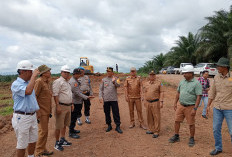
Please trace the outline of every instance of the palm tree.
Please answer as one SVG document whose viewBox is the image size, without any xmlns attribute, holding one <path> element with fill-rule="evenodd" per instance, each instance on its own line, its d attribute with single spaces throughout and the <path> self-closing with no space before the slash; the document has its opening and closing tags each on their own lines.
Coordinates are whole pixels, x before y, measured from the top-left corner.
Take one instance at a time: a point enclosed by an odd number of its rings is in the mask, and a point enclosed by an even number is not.
<svg viewBox="0 0 232 157">
<path fill-rule="evenodd" d="M 194 35 L 193 33 L 189 32 L 187 37 L 183 36 L 181 36 L 180 35 L 179 40 L 176 41 L 176 46 L 171 48 L 170 52 L 165 55 L 167 55 L 167 59 L 165 63 L 165 65 L 170 65 L 169 63 L 171 63 L 171 65 L 179 65 L 184 62 L 189 62 L 195 64 L 196 62 L 196 56 L 195 52 L 199 45 L 200 40 L 200 36 L 197 34 Z"/>
<path fill-rule="evenodd" d="M 208 60 L 212 60 L 216 62 L 219 58 L 223 56 L 226 57 L 232 56 L 232 28 L 232 7 L 231 5 L 230 12 L 227 12 L 223 10 L 215 12 L 215 15 L 211 17 L 205 17 L 208 21 L 208 23 L 200 29 L 201 33 L 200 33 L 203 40 L 202 40 L 198 49 L 197 50 L 198 55 L 200 54 L 203 58 L 207 58 Z"/>
</svg>

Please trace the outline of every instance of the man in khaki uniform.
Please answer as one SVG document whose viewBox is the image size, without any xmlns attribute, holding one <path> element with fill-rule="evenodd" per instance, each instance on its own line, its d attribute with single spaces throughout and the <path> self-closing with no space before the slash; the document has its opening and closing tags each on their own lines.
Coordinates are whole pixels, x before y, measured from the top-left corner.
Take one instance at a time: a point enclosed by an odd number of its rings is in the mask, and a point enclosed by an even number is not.
<svg viewBox="0 0 232 157">
<path fill-rule="evenodd" d="M 231 143 L 232 141 L 232 78 L 230 73 L 229 72 L 229 66 L 230 68 L 229 60 L 226 58 L 220 58 L 217 64 L 217 67 L 219 74 L 216 75 L 212 84 L 211 89 L 209 93 L 209 102 L 207 108 L 207 114 L 209 113 L 210 107 L 212 102 L 214 101 L 213 116 L 213 131 L 215 142 L 215 149 L 209 153 L 211 154 L 209 155 L 216 155 L 222 152 L 222 137 L 221 130 L 224 118 L 226 119 L 227 124 L 229 133 L 231 137 Z"/>
<path fill-rule="evenodd" d="M 51 83 L 50 81 L 51 77 L 51 71 L 50 73 L 51 68 L 50 68 L 45 65 L 42 65 L 38 67 L 38 69 L 40 72 L 40 78 L 39 78 L 35 81 L 35 85 L 34 88 L 38 104 L 40 108 L 38 112 L 37 110 L 38 122 L 39 122 L 38 127 L 39 128 L 38 133 L 38 140 L 36 146 L 36 150 L 35 152 L 36 156 L 43 155 L 52 155 L 53 153 L 54 152 L 49 152 L 46 148 L 47 139 L 48 135 L 48 128 L 49 118 L 51 115 L 52 110 L 50 109 L 52 108 L 51 104 L 52 104 L 51 100 L 52 96 Z"/>
<path fill-rule="evenodd" d="M 71 86 L 68 81 L 70 73 L 70 68 L 66 65 L 65 65 L 61 67 L 61 77 L 54 81 L 53 84 L 53 95 L 55 100 L 56 108 L 55 114 L 56 124 L 56 128 L 55 135 L 56 141 L 55 146 L 54 148 L 59 151 L 63 151 L 63 146 L 69 146 L 73 143 L 68 142 L 65 138 L 66 127 L 69 127 L 71 119 L 71 111 L 74 108 L 72 100 L 72 93 Z M 61 133 L 61 137 L 59 140 L 60 135 Z"/>
<path fill-rule="evenodd" d="M 102 83 L 100 84 L 99 93 L 99 97 L 100 103 L 103 103 L 104 100 L 104 111 L 105 115 L 106 123 L 108 126 L 108 127 L 106 130 L 106 132 L 108 132 L 112 130 L 111 121 L 111 111 L 110 111 L 112 108 L 113 118 L 116 125 L 116 129 L 115 130 L 119 133 L 123 133 L 123 132 L 120 128 L 120 123 L 121 125 L 120 119 L 118 103 L 117 92 L 117 88 L 120 87 L 120 81 L 117 77 L 113 76 L 113 69 L 112 67 L 108 67 L 107 70 L 107 77 L 106 77 L 102 79 Z"/>
<path fill-rule="evenodd" d="M 162 83 L 158 80 L 156 78 L 155 72 L 152 70 L 149 74 L 149 80 L 145 82 L 143 88 L 145 105 L 147 109 L 147 121 L 149 129 L 146 133 L 149 134 L 153 134 L 153 138 L 157 138 L 159 136 L 160 130 L 160 124 L 161 118 L 160 109 L 163 108 L 163 87 Z"/>
<path fill-rule="evenodd" d="M 141 97 L 141 90 L 142 84 L 140 76 L 137 76 L 136 73 L 136 68 L 134 67 L 133 66 L 130 70 L 130 72 L 131 76 L 128 76 L 125 81 L 124 85 L 125 89 L 125 98 L 128 103 L 129 107 L 130 117 L 130 124 L 129 128 L 133 128 L 135 126 L 134 113 L 134 106 L 136 106 L 137 113 L 139 122 L 140 123 L 140 127 L 146 130 L 146 126 L 145 128 L 144 123 L 142 112 Z"/>
</svg>

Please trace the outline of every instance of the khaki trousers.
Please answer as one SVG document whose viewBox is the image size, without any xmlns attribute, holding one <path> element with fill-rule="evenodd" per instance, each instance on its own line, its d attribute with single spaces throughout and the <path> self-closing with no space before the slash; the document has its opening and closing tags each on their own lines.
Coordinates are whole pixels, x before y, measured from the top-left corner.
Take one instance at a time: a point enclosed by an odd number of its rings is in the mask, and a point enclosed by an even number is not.
<svg viewBox="0 0 232 157">
<path fill-rule="evenodd" d="M 160 130 L 160 125 L 161 127 L 160 120 L 161 122 L 160 106 L 160 102 L 158 101 L 159 102 L 154 102 L 152 103 L 146 102 L 147 104 L 147 120 L 149 131 L 153 132 L 155 134 L 159 134 Z"/>
<path fill-rule="evenodd" d="M 38 125 L 38 140 L 36 145 L 36 149 L 35 152 L 36 156 L 42 153 L 46 150 L 46 146 L 48 134 L 48 127 L 49 119 L 49 115 L 42 115 L 39 120 L 40 120 L 39 124 Z"/>
<path fill-rule="evenodd" d="M 131 125 L 134 125 L 135 124 L 134 115 L 134 106 L 136 106 L 137 113 L 139 122 L 140 122 L 140 125 L 143 125 L 144 122 L 142 114 L 142 108 L 141 99 L 139 98 L 129 98 L 129 103 L 128 101 L 130 116 L 130 121 Z"/>
</svg>

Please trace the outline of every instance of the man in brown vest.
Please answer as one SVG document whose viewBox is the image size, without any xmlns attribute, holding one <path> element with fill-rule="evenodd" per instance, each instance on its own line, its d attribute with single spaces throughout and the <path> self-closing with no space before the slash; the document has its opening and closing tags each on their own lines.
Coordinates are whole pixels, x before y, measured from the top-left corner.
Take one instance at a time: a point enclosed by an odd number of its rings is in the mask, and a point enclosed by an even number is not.
<svg viewBox="0 0 232 157">
<path fill-rule="evenodd" d="M 125 98 L 128 103 L 129 107 L 130 117 L 130 124 L 129 128 L 133 128 L 135 126 L 134 113 L 134 106 L 136 107 L 138 118 L 140 125 L 140 127 L 146 130 L 146 127 L 144 126 L 144 122 L 142 114 L 141 96 L 141 90 L 142 84 L 140 76 L 137 76 L 136 72 L 136 68 L 134 67 L 133 66 L 130 70 L 130 76 L 127 77 L 124 84 L 125 90 Z"/>
</svg>

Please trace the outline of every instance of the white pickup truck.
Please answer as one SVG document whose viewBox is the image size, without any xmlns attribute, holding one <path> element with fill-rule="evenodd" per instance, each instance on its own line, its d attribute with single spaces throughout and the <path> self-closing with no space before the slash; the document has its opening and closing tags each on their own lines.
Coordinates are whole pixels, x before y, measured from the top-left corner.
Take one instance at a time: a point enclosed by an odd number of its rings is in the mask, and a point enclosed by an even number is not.
<svg viewBox="0 0 232 157">
<path fill-rule="evenodd" d="M 175 74 L 182 74 L 183 68 L 187 65 L 192 65 L 193 67 L 192 63 L 181 63 L 180 66 L 180 68 L 174 68 Z"/>
</svg>

